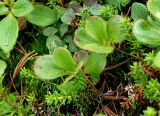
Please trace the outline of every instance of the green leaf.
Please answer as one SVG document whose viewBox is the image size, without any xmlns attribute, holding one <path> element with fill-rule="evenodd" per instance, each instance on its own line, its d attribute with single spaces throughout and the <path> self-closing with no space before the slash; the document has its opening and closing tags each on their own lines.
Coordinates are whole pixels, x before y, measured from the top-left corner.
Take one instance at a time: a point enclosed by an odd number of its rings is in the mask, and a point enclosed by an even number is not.
<svg viewBox="0 0 160 116">
<path fill-rule="evenodd" d="M 30 13 L 31 13 L 31 12 L 34 8 L 32 4 L 32 3 L 27 0 L 17 0 L 13 5 L 13 7 L 11 9 L 12 13 L 16 16 L 19 17 L 24 16 Z"/>
<path fill-rule="evenodd" d="M 73 60 L 72 56 L 68 50 L 64 48 L 59 47 L 61 48 L 56 48 L 53 53 L 53 55 L 48 55 L 40 56 L 35 62 L 34 66 L 34 70 L 37 76 L 42 79 L 44 80 L 48 80 L 57 78 L 63 76 L 72 74 L 76 69 L 76 67 Z"/>
<path fill-rule="evenodd" d="M 95 84 L 99 81 L 100 78 L 99 75 L 103 70 L 106 64 L 106 54 L 102 54 L 92 53 L 89 55 L 88 61 L 84 68 L 84 71 L 92 76 L 90 77 L 92 82 Z"/>
<path fill-rule="evenodd" d="M 53 79 L 66 75 L 66 73 L 63 69 L 58 67 L 54 64 L 52 60 L 53 58 L 53 56 L 51 55 L 43 55 L 45 56 L 40 56 L 40 57 L 36 59 L 34 66 L 34 70 L 36 74 L 40 79 L 47 80 Z"/>
<path fill-rule="evenodd" d="M 8 14 L 9 10 L 8 9 L 5 5 L 1 4 L 0 5 L 0 15 L 4 15 Z"/>
<path fill-rule="evenodd" d="M 3 74 L 7 66 L 5 62 L 2 60 L 0 60 L 0 76 Z"/>
<path fill-rule="evenodd" d="M 70 52 L 77 52 L 79 50 L 76 44 L 72 41 L 71 43 L 70 41 L 68 48 Z"/>
<path fill-rule="evenodd" d="M 36 25 L 41 26 L 46 26 L 51 24 L 55 22 L 57 18 L 56 17 L 56 13 L 51 9 L 46 6 L 42 5 L 35 5 L 33 11 L 29 14 L 28 14 L 25 16 L 28 21 Z"/>
<path fill-rule="evenodd" d="M 153 61 L 153 66 L 160 68 L 160 50 L 155 57 Z"/>
<path fill-rule="evenodd" d="M 53 60 L 52 60 L 55 65 L 65 70 L 67 70 L 73 72 L 74 72 L 76 68 L 75 63 L 70 52 L 65 48 L 60 47 L 60 48 L 55 49 L 53 55 Z"/>
<path fill-rule="evenodd" d="M 48 27 L 43 31 L 43 35 L 48 36 L 54 35 L 58 30 L 56 28 L 52 27 Z"/>
<path fill-rule="evenodd" d="M 105 25 L 106 25 L 105 21 L 101 18 L 99 17 L 93 16 L 91 17 L 86 21 L 85 30 L 94 40 L 98 42 L 103 41 L 106 37 L 106 30 L 107 32 L 106 27 Z"/>
<path fill-rule="evenodd" d="M 89 56 L 87 64 L 85 66 L 84 71 L 89 74 L 100 74 L 103 70 L 106 64 L 106 54 L 91 53 Z"/>
<path fill-rule="evenodd" d="M 95 5 L 91 6 L 89 10 L 91 14 L 96 15 L 101 15 L 101 13 L 102 5 L 98 4 L 93 4 Z"/>
<path fill-rule="evenodd" d="M 158 18 L 159 20 L 160 18 L 160 0 L 148 0 L 147 5 L 148 10 L 152 13 L 152 15 Z"/>
<path fill-rule="evenodd" d="M 59 33 L 60 31 L 61 38 L 68 30 L 68 25 L 63 23 L 60 25 Z"/>
<path fill-rule="evenodd" d="M 107 23 L 107 33 L 108 37 L 113 44 L 114 42 L 117 43 L 123 41 L 125 38 L 125 34 L 121 26 L 120 22 L 122 18 L 121 16 L 115 16 L 110 19 L 109 20 Z"/>
<path fill-rule="evenodd" d="M 147 21 L 141 19 L 141 20 L 136 21 L 133 27 L 133 33 L 136 38 L 140 41 L 146 44 L 157 46 L 159 46 L 160 44 L 160 34 L 159 30 L 155 29 L 154 26 Z"/>
<path fill-rule="evenodd" d="M 73 10 L 70 8 L 68 9 L 66 9 L 65 12 L 61 18 L 61 21 L 64 23 L 69 25 L 70 23 L 71 25 L 71 21 L 75 18 L 75 14 Z"/>
<path fill-rule="evenodd" d="M 74 40 L 76 44 L 76 45 L 83 49 L 91 51 L 98 53 L 111 53 L 113 51 L 114 47 L 110 45 L 103 45 L 103 43 L 98 42 L 92 37 L 87 33 L 85 29 L 78 29 L 77 31 L 76 29 L 75 36 Z"/>
<path fill-rule="evenodd" d="M 151 16 L 148 16 L 148 22 L 153 25 L 153 26 L 155 29 L 156 30 L 160 30 L 160 20 L 155 17 Z"/>
<path fill-rule="evenodd" d="M 100 75 L 98 74 L 91 74 L 90 77 L 91 82 L 95 85 L 99 82 L 100 78 Z"/>
<path fill-rule="evenodd" d="M 133 20 L 142 19 L 147 19 L 148 15 L 147 9 L 145 5 L 137 2 L 134 2 L 132 5 L 131 12 L 131 16 Z"/>
<path fill-rule="evenodd" d="M 114 43 L 120 42 L 125 39 L 125 34 L 120 23 L 122 17 L 120 16 L 116 16 L 112 18 L 107 22 L 109 23 L 105 22 L 102 18 L 96 16 L 92 16 L 87 20 L 84 28 L 80 28 L 76 30 L 75 35 L 75 36 L 74 40 L 77 46 L 83 49 L 98 53 L 110 53 L 113 51 L 114 47 Z"/>
<path fill-rule="evenodd" d="M 18 23 L 15 17 L 11 14 L 9 14 L 9 15 L 2 20 L 1 19 L 0 26 L 0 47 L 4 52 L 5 53 L 7 54 L 8 53 L 12 50 L 16 42 L 16 40 L 18 36 L 18 31 L 19 31 L 18 27 Z"/>
<path fill-rule="evenodd" d="M 46 45 L 47 47 L 51 54 L 52 52 L 53 54 L 54 49 L 59 47 L 63 47 L 64 45 L 63 46 L 63 41 L 58 37 L 56 35 L 52 35 L 48 37 L 46 43 Z"/>
</svg>

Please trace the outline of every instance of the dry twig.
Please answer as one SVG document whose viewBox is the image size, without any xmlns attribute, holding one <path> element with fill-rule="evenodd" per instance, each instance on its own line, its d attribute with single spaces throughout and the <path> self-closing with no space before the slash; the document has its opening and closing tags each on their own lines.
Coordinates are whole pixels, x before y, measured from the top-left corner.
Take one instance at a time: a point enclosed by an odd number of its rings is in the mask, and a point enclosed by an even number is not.
<svg viewBox="0 0 160 116">
<path fill-rule="evenodd" d="M 15 78 L 18 74 L 22 68 L 28 60 L 28 58 L 32 56 L 33 57 L 37 55 L 37 52 L 36 54 L 33 50 L 32 52 L 26 53 L 19 62 L 16 67 L 11 78 L 10 77 L 11 81 L 9 83 L 9 90 L 12 88 L 14 80 L 15 80 Z"/>
</svg>

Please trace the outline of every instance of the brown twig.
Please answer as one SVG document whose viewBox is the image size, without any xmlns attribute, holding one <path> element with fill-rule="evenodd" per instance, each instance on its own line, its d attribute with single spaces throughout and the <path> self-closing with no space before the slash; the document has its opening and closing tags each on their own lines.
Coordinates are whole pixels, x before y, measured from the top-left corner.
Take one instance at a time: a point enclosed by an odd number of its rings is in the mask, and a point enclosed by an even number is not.
<svg viewBox="0 0 160 116">
<path fill-rule="evenodd" d="M 85 78 L 90 87 L 94 90 L 99 94 L 101 93 L 93 84 L 84 73 L 80 68 L 80 70 L 81 72 Z"/>
<path fill-rule="evenodd" d="M 124 96 L 104 96 L 103 95 L 104 99 L 109 100 L 122 100 L 127 101 L 129 99 Z"/>
<path fill-rule="evenodd" d="M 125 63 L 129 62 L 129 61 L 134 59 L 134 57 L 130 57 L 132 58 L 129 58 L 126 60 L 117 64 L 110 66 L 104 69 L 103 72 L 113 69 L 125 64 Z"/>
<path fill-rule="evenodd" d="M 18 48 L 16 46 L 15 49 L 19 51 L 21 54 L 25 55 L 25 52 L 24 52 Z"/>
<path fill-rule="evenodd" d="M 130 6 L 127 12 L 126 17 L 129 15 L 131 8 Z"/>
<path fill-rule="evenodd" d="M 106 72 L 108 75 L 116 79 L 117 77 L 109 72 Z"/>
<path fill-rule="evenodd" d="M 117 115 L 112 111 L 107 107 L 109 106 L 102 105 L 102 108 L 105 113 L 110 116 L 119 116 Z"/>
<path fill-rule="evenodd" d="M 20 51 L 24 54 L 26 54 L 26 51 L 22 45 L 17 41 L 17 44 L 20 46 L 21 50 Z"/>
<path fill-rule="evenodd" d="M 113 107 L 116 113 L 117 114 L 118 114 L 114 101 L 113 103 Z"/>
<path fill-rule="evenodd" d="M 29 57 L 31 56 L 35 56 L 35 54 L 33 50 L 32 52 L 26 53 L 19 62 L 16 67 L 11 78 L 11 81 L 9 83 L 9 90 L 12 88 L 15 77 L 17 76 L 21 69 L 25 64 L 28 60 Z"/>
<path fill-rule="evenodd" d="M 61 115 L 60 111 L 60 107 L 62 106 L 58 105 L 57 108 L 58 116 L 60 116 Z"/>
<path fill-rule="evenodd" d="M 116 50 L 126 55 L 136 58 L 138 58 L 138 56 L 135 56 L 126 52 L 121 50 L 121 49 L 115 47 L 115 51 Z"/>
</svg>

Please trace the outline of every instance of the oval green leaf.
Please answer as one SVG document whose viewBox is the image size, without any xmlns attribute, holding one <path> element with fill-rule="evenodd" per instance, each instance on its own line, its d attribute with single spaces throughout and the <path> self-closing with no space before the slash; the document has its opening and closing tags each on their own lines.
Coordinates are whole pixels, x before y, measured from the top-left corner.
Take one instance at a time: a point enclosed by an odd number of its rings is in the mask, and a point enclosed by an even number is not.
<svg viewBox="0 0 160 116">
<path fill-rule="evenodd" d="M 85 66 L 84 71 L 89 74 L 100 74 L 103 70 L 106 64 L 106 54 L 91 53 L 89 56 L 87 64 Z"/>
<path fill-rule="evenodd" d="M 12 50 L 16 42 L 16 40 L 18 36 L 18 31 L 19 31 L 18 27 L 18 23 L 15 17 L 11 14 L 9 14 L 9 15 L 2 20 L 1 19 L 0 26 L 0 47 L 4 52 L 5 53 L 7 54 L 8 53 Z"/>
<path fill-rule="evenodd" d="M 55 35 L 52 35 L 48 37 L 46 41 L 46 45 L 50 53 L 53 53 L 54 49 L 59 47 L 63 47 L 64 46 L 63 42 L 59 37 Z"/>
<path fill-rule="evenodd" d="M 59 32 L 61 37 L 64 36 L 65 32 L 66 34 L 68 30 L 68 25 L 63 23 L 60 25 Z"/>
<path fill-rule="evenodd" d="M 65 48 L 59 47 L 60 48 L 56 48 L 53 53 L 53 60 L 52 60 L 55 65 L 65 70 L 70 72 L 74 72 L 76 68 L 75 63 L 70 52 Z"/>
<path fill-rule="evenodd" d="M 131 11 L 131 16 L 133 20 L 143 19 L 147 19 L 148 15 L 147 9 L 145 5 L 141 3 L 135 2 L 132 4 Z"/>
<path fill-rule="evenodd" d="M 76 29 L 75 36 L 74 40 L 77 46 L 85 50 L 87 50 L 98 53 L 111 53 L 113 51 L 114 47 L 108 44 L 109 45 L 103 45 L 103 41 L 102 43 L 98 42 L 92 37 L 87 33 L 85 29 L 78 29 L 77 31 Z"/>
<path fill-rule="evenodd" d="M 121 16 L 116 16 L 112 18 L 108 21 L 108 23 L 106 22 L 101 18 L 97 16 L 92 16 L 87 20 L 84 28 L 80 28 L 76 30 L 75 35 L 75 36 L 74 40 L 78 47 L 82 48 L 83 49 L 98 53 L 110 53 L 113 51 L 114 47 L 114 43 L 120 42 L 125 39 L 126 32 L 125 34 L 123 29 L 122 28 L 122 24 L 121 26 L 120 22 L 122 18 Z"/>
<path fill-rule="evenodd" d="M 65 12 L 61 18 L 61 21 L 65 24 L 69 24 L 67 25 L 71 24 L 71 21 L 75 18 L 75 14 L 73 10 L 70 8 L 69 9 L 65 9 Z"/>
<path fill-rule="evenodd" d="M 24 16 L 30 13 L 32 12 L 30 11 L 32 11 L 34 7 L 33 7 L 32 3 L 27 0 L 17 0 L 13 5 L 13 7 L 11 9 L 12 13 L 16 16 L 19 17 Z"/>
<path fill-rule="evenodd" d="M 147 5 L 148 10 L 152 13 L 152 15 L 158 18 L 159 20 L 160 18 L 160 0 L 148 0 Z"/>
<path fill-rule="evenodd" d="M 108 20 L 107 25 L 107 34 L 109 39 L 112 43 L 116 43 L 121 42 L 125 39 L 125 32 L 124 32 L 121 24 L 120 23 L 121 19 L 122 21 L 122 17 L 120 16 L 116 16 L 112 17 L 112 18 Z"/>
<path fill-rule="evenodd" d="M 99 75 L 103 70 L 106 65 L 106 54 L 91 53 L 89 56 L 88 61 L 84 68 L 84 71 L 89 74 L 90 74 L 90 78 L 93 83 L 95 84 L 99 81 L 100 77 Z"/>
<path fill-rule="evenodd" d="M 66 75 L 65 71 L 62 69 L 58 67 L 54 64 L 52 60 L 53 58 L 53 56 L 51 55 L 43 55 L 45 56 L 40 56 L 40 57 L 36 59 L 34 66 L 34 70 L 36 74 L 40 79 L 47 80 L 53 79 Z"/>
<path fill-rule="evenodd" d="M 35 5 L 33 11 L 29 14 L 25 16 L 28 21 L 36 25 L 41 26 L 46 26 L 52 24 L 56 21 L 57 17 L 56 19 L 56 13 L 51 9 L 46 6 L 42 5 Z"/>
<path fill-rule="evenodd" d="M 160 34 L 159 29 L 158 31 L 155 27 L 154 29 L 154 26 L 147 21 L 141 19 L 141 20 L 136 21 L 133 27 L 133 33 L 136 38 L 140 41 L 146 44 L 154 45 L 155 46 L 159 46 L 160 44 Z"/>
<path fill-rule="evenodd" d="M 107 32 L 106 28 L 105 24 L 106 25 L 105 21 L 101 18 L 96 16 L 91 16 L 91 18 L 90 16 L 86 22 L 85 29 L 89 36 L 90 35 L 94 40 L 95 38 L 95 41 L 99 42 L 103 41 L 106 37 L 106 30 Z"/>
<path fill-rule="evenodd" d="M 43 34 L 43 35 L 48 36 L 54 35 L 58 30 L 56 28 L 52 27 L 48 27 L 44 29 Z"/>
<path fill-rule="evenodd" d="M 84 28 L 80 28 L 76 30 L 75 35 L 75 36 L 74 40 L 77 46 L 83 49 L 98 53 L 110 53 L 113 51 L 114 47 L 114 43 L 120 42 L 125 39 L 125 34 L 122 28 L 123 28 L 120 22 L 122 18 L 121 16 L 116 16 L 112 18 L 108 21 L 108 23 L 106 22 L 101 18 L 97 16 L 92 16 L 87 20 Z"/>
</svg>

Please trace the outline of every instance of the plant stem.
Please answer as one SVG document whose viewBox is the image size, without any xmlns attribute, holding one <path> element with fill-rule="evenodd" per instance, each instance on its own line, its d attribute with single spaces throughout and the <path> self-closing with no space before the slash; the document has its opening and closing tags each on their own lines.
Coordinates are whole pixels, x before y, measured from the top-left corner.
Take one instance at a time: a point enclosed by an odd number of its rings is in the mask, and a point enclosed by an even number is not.
<svg viewBox="0 0 160 116">
<path fill-rule="evenodd" d="M 118 67 L 128 62 L 129 62 L 129 61 L 134 59 L 134 57 L 130 57 L 132 58 L 129 58 L 126 60 L 117 64 L 110 66 L 104 69 L 103 72 L 105 72 L 105 71 L 113 69 Z"/>
<path fill-rule="evenodd" d="M 65 84 L 69 81 L 74 77 L 76 76 L 76 75 L 79 71 L 83 65 L 83 62 L 80 62 L 77 67 L 73 74 L 71 75 L 67 78 L 66 77 L 65 81 L 62 83 Z"/>
<path fill-rule="evenodd" d="M 85 78 L 90 87 L 94 90 L 99 94 L 101 93 L 93 84 L 84 73 L 82 70 L 80 70 L 82 74 Z"/>
</svg>

